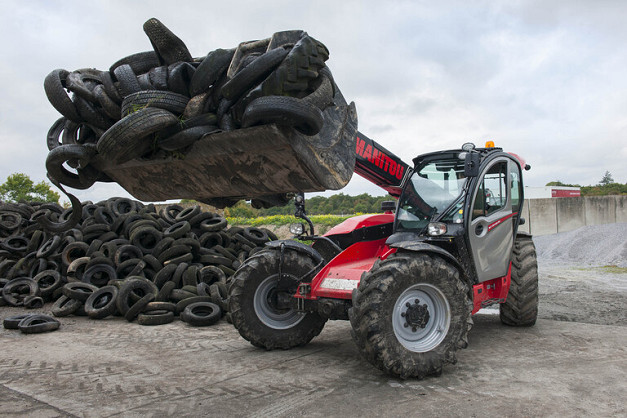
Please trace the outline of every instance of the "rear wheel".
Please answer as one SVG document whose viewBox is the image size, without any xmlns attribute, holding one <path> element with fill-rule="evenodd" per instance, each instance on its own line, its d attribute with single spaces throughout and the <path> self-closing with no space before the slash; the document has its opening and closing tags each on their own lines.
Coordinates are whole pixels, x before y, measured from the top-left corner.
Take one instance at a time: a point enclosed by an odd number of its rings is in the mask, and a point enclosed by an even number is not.
<svg viewBox="0 0 627 418">
<path fill-rule="evenodd" d="M 472 325 L 471 313 L 472 307 L 467 287 L 460 279 L 458 271 L 443 259 L 426 254 L 398 253 L 383 261 L 377 262 L 371 270 L 363 275 L 359 288 L 353 293 L 353 306 L 349 313 L 352 326 L 352 335 L 363 356 L 372 364 L 389 374 L 404 378 L 415 377 L 420 378 L 441 372 L 443 365 L 456 362 L 456 350 L 467 346 L 467 334 Z"/>
<path fill-rule="evenodd" d="M 500 318 L 502 323 L 512 326 L 533 326 L 536 322 L 538 311 L 538 281 L 537 258 L 534 244 L 531 238 L 526 236 L 518 236 L 514 245 L 512 260 L 511 281 L 510 289 L 505 303 L 500 305 Z"/>
<path fill-rule="evenodd" d="M 320 333 L 326 321 L 316 313 L 299 312 L 291 308 L 287 304 L 291 296 L 295 294 L 301 277 L 314 269 L 315 263 L 308 257 L 293 250 L 285 249 L 282 256 L 279 249 L 264 249 L 245 261 L 233 277 L 230 290 L 229 309 L 233 324 L 242 336 L 256 346 L 271 349 L 279 348 L 286 349 L 307 344 L 312 339 Z M 279 268 L 281 272 L 281 280 L 279 274 Z"/>
</svg>

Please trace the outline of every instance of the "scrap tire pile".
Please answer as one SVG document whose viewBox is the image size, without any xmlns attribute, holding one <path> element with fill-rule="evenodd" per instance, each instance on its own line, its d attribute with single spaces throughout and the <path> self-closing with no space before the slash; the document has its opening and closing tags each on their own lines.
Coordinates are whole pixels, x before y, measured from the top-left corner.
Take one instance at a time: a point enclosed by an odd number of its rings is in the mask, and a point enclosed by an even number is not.
<svg viewBox="0 0 627 418">
<path fill-rule="evenodd" d="M 203 212 L 199 206 L 184 208 L 178 205 L 169 205 L 158 212 L 154 206 L 123 198 L 112 198 L 95 204 L 83 202 L 80 221 L 74 228 L 59 234 L 44 232 L 36 220 L 45 214 L 55 222 L 66 222 L 73 211 L 51 203 L 0 203 L 0 304 L 39 309 L 47 302 L 54 302 L 51 313 L 57 317 L 76 315 L 99 319 L 119 315 L 143 325 L 157 325 L 172 322 L 176 316 L 191 325 L 200 326 L 211 325 L 228 314 L 228 292 L 232 275 L 244 260 L 261 249 L 264 243 L 278 238 L 267 229 L 227 227 L 227 220 L 213 212 Z M 38 329 L 53 330 L 58 327 L 53 320 L 30 318 L 38 326 L 28 328 L 28 320 L 23 324 L 27 332 Z"/>
<path fill-rule="evenodd" d="M 152 46 L 152 50 L 133 54 L 116 61 L 107 71 L 88 68 L 71 71 L 56 69 L 45 78 L 44 89 L 51 104 L 63 116 L 51 126 L 47 136 L 48 157 L 45 165 L 52 182 L 78 189 L 87 189 L 97 181 L 112 181 L 109 177 L 93 166 L 94 158 L 120 164 L 136 158 L 159 159 L 184 156 L 193 143 L 206 135 L 269 123 L 292 127 L 306 135 L 316 135 L 323 126 L 322 111 L 332 103 L 334 86 L 331 73 L 325 64 L 330 54 L 325 46 L 302 31 L 279 32 L 264 40 L 245 42 L 232 49 L 217 49 L 200 58 L 193 58 L 183 41 L 158 20 L 153 18 L 145 22 L 143 28 Z"/>
</svg>

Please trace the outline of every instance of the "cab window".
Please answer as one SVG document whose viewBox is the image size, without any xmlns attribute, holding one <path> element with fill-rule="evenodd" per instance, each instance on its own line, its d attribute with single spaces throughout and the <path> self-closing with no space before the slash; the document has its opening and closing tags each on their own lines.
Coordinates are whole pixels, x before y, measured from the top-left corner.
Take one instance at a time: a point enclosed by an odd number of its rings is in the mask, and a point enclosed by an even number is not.
<svg viewBox="0 0 627 418">
<path fill-rule="evenodd" d="M 507 203 L 508 183 L 508 177 L 507 162 L 503 161 L 495 164 L 486 172 L 478 188 L 473 208 L 473 219 L 483 216 L 488 216 L 504 207 Z"/>
</svg>

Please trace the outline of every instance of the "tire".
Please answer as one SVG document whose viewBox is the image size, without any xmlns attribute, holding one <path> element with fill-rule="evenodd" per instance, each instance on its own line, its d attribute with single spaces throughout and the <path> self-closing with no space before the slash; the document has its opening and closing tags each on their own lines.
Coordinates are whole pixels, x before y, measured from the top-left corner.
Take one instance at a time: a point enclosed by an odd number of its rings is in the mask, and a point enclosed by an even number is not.
<svg viewBox="0 0 627 418">
<path fill-rule="evenodd" d="M 181 115 L 190 99 L 183 95 L 167 91 L 144 90 L 133 93 L 125 97 L 122 103 L 121 111 L 122 117 L 124 117 L 142 108 L 151 107 L 163 109 L 177 115 Z"/>
<path fill-rule="evenodd" d="M 158 140 L 156 144 L 160 148 L 167 151 L 176 151 L 188 147 L 205 135 L 212 133 L 217 132 L 218 128 L 214 126 L 198 126 L 183 130 L 168 137 Z"/>
<path fill-rule="evenodd" d="M 221 93 L 224 97 L 230 100 L 235 101 L 248 90 L 254 87 L 263 80 L 281 63 L 288 53 L 286 49 L 280 47 L 269 51 L 257 58 L 252 62 L 237 73 L 228 81 L 222 86 Z"/>
<path fill-rule="evenodd" d="M 15 329 L 15 330 L 19 329 L 18 324 L 24 319 L 33 315 L 34 314 L 21 314 L 12 316 L 3 319 L 3 327 L 6 329 Z"/>
<path fill-rule="evenodd" d="M 60 322 L 57 320 L 47 315 L 34 314 L 25 318 L 19 322 L 18 327 L 22 333 L 29 334 L 41 333 L 48 332 L 56 330 L 60 327 Z"/>
<path fill-rule="evenodd" d="M 77 300 L 71 299 L 64 295 L 58 298 L 51 308 L 51 313 L 56 317 L 61 317 L 68 316 L 75 313 L 77 311 L 83 306 L 83 303 Z"/>
<path fill-rule="evenodd" d="M 85 311 L 90 318 L 95 319 L 102 319 L 115 314 L 117 310 L 116 303 L 119 291 L 117 287 L 109 285 L 110 286 L 105 286 L 93 292 L 88 298 L 85 303 Z"/>
<path fill-rule="evenodd" d="M 370 363 L 387 373 L 404 379 L 413 377 L 421 379 L 428 375 L 440 374 L 445 363 L 456 363 L 456 350 L 467 345 L 467 335 L 472 325 L 471 313 L 472 307 L 467 287 L 460 279 L 458 271 L 441 258 L 422 253 L 397 253 L 382 261 L 377 261 L 369 272 L 363 274 L 359 287 L 353 292 L 353 306 L 349 311 L 353 338 L 361 353 Z"/>
<path fill-rule="evenodd" d="M 152 148 L 152 134 L 153 134 L 167 127 L 178 123 L 178 118 L 172 113 L 162 109 L 154 108 L 144 108 L 124 118 L 115 124 L 103 134 L 97 144 L 97 148 L 102 158 L 107 159 L 115 163 L 120 164 L 141 156 Z"/>
<path fill-rule="evenodd" d="M 117 67 L 114 71 L 115 76 L 119 82 L 120 91 L 123 98 L 133 93 L 135 93 L 141 90 L 141 87 L 138 81 L 135 73 L 132 69 L 130 65 L 126 64 Z"/>
<path fill-rule="evenodd" d="M 113 74 L 116 68 L 122 65 L 127 64 L 131 67 L 135 74 L 142 74 L 147 72 L 154 67 L 158 67 L 160 64 L 157 55 L 154 51 L 145 51 L 130 55 L 121 59 L 116 62 L 109 68 L 109 72 Z"/>
<path fill-rule="evenodd" d="M 155 18 L 151 18 L 144 23 L 143 28 L 151 43 L 160 63 L 168 65 L 180 61 L 191 62 L 192 58 L 190 53 L 184 42 L 171 31 L 161 22 Z"/>
<path fill-rule="evenodd" d="M 533 326 L 536 322 L 538 311 L 538 281 L 537 258 L 534 244 L 530 237 L 517 237 L 513 250 L 511 272 L 511 283 L 509 292 L 505 303 L 500 305 L 500 319 L 503 324 L 511 326 Z"/>
<path fill-rule="evenodd" d="M 173 322 L 174 318 L 174 313 L 172 312 L 154 311 L 142 313 L 137 316 L 137 323 L 140 325 L 147 326 L 162 325 L 167 324 Z"/>
<path fill-rule="evenodd" d="M 219 306 L 211 302 L 196 302 L 187 306 L 181 315 L 181 320 L 193 326 L 209 326 L 218 322 L 221 317 L 221 310 Z"/>
<path fill-rule="evenodd" d="M 286 349 L 305 345 L 321 332 L 326 320 L 316 313 L 298 312 L 292 309 L 278 309 L 268 298 L 276 288 L 281 257 L 280 250 L 267 248 L 246 261 L 232 278 L 229 298 L 229 309 L 233 323 L 241 336 L 256 346 L 268 349 Z M 300 277 L 313 270 L 315 266 L 313 260 L 293 250 L 285 249 L 282 256 L 281 271 L 285 278 L 290 278 L 291 285 L 285 291 L 291 295 L 295 293 Z"/>
<path fill-rule="evenodd" d="M 227 50 L 223 49 L 217 49 L 207 54 L 196 70 L 192 78 L 190 85 L 190 94 L 194 96 L 203 92 L 209 89 L 228 68 L 235 53 L 235 49 L 231 49 Z"/>
<path fill-rule="evenodd" d="M 65 117 L 70 120 L 77 123 L 81 123 L 82 119 L 78 113 L 77 109 L 65 90 L 67 77 L 70 73 L 66 70 L 62 69 L 56 69 L 46 76 L 44 83 L 44 89 L 49 101 L 55 109 Z"/>
<path fill-rule="evenodd" d="M 81 167 L 86 167 L 95 154 L 95 150 L 92 145 L 88 147 L 81 145 L 62 145 L 55 148 L 48 153 L 46 160 L 46 167 L 48 174 L 59 182 L 70 187 L 83 190 L 91 187 L 97 181 L 91 176 L 86 175 L 85 169 L 79 169 L 77 174 L 71 172 L 62 165 L 71 160 L 80 161 Z"/>
<path fill-rule="evenodd" d="M 292 97 L 274 96 L 265 96 L 257 99 L 250 103 L 243 114 L 242 121 L 242 127 L 248 127 L 260 124 L 266 124 L 273 123 L 280 125 L 292 127 L 304 134 L 309 136 L 316 135 L 322 128 L 324 121 L 322 112 L 314 105 Z"/>
</svg>

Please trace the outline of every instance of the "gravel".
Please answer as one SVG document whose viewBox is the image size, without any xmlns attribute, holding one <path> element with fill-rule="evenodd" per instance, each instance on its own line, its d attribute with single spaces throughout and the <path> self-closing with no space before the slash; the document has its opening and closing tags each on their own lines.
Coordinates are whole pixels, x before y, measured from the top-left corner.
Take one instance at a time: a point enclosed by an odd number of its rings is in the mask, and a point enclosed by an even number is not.
<svg viewBox="0 0 627 418">
<path fill-rule="evenodd" d="M 627 267 L 627 223 L 617 223 L 602 225 L 586 226 L 575 230 L 563 233 L 534 237 L 539 262 L 551 263 L 556 262 L 573 262 L 579 265 L 592 266 L 605 266 L 614 265 L 620 267 Z"/>
</svg>

